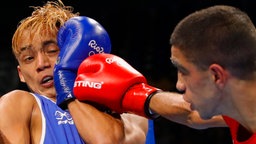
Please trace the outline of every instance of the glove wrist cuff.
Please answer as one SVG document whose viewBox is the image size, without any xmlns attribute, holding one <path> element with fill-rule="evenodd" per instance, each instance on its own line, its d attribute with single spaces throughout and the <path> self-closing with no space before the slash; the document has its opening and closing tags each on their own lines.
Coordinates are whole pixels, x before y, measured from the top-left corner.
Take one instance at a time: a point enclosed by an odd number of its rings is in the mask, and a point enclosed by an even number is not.
<svg viewBox="0 0 256 144">
<path fill-rule="evenodd" d="M 59 104 L 58 105 L 59 107 L 63 109 L 63 110 L 68 109 L 68 104 L 73 101 L 75 100 L 74 96 L 73 98 L 66 99 L 66 100 Z"/>
<path fill-rule="evenodd" d="M 151 110 L 149 105 L 150 103 L 151 98 L 157 93 L 162 91 L 163 90 L 158 90 L 150 94 L 147 98 L 145 102 L 144 109 L 146 116 L 150 118 L 151 119 L 156 119 L 160 117 L 160 115 Z"/>
</svg>

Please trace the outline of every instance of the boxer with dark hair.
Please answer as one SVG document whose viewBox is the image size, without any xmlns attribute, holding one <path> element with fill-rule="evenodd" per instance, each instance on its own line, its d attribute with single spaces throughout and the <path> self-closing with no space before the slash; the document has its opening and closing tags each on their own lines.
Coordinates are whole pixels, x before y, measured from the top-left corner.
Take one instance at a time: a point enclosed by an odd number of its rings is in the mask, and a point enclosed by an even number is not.
<svg viewBox="0 0 256 144">
<path fill-rule="evenodd" d="M 172 121 L 180 123 L 196 129 L 204 129 L 214 127 L 229 127 L 231 132 L 232 139 L 234 144 L 256 144 L 256 94 L 255 90 L 256 84 L 256 30 L 254 24 L 246 13 L 232 6 L 218 5 L 197 11 L 189 15 L 179 22 L 175 28 L 171 36 L 171 62 L 177 67 L 178 73 L 178 80 L 176 86 L 182 94 L 178 93 L 163 91 L 147 84 L 146 78 L 121 58 L 111 54 L 96 54 L 84 60 L 80 66 L 74 87 L 74 93 L 77 99 L 85 101 L 92 101 L 108 107 L 119 113 L 131 112 L 149 118 L 154 119 L 160 115 Z M 98 87 L 91 87 L 83 83 L 85 83 L 96 82 L 102 84 Z M 116 72 L 111 71 L 115 68 Z"/>
</svg>

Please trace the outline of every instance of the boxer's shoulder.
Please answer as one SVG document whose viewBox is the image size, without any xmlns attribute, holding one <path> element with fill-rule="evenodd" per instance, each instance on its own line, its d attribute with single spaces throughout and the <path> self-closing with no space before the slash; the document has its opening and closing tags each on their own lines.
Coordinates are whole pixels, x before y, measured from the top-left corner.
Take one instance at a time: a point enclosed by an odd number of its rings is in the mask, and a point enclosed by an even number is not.
<svg viewBox="0 0 256 144">
<path fill-rule="evenodd" d="M 23 110 L 29 107 L 33 107 L 36 103 L 36 101 L 34 97 L 30 92 L 22 90 L 14 90 L 12 91 L 11 91 L 2 96 L 1 97 L 0 99 L 1 107 L 7 107 L 18 108 L 16 109 L 17 111 L 22 108 Z"/>
</svg>

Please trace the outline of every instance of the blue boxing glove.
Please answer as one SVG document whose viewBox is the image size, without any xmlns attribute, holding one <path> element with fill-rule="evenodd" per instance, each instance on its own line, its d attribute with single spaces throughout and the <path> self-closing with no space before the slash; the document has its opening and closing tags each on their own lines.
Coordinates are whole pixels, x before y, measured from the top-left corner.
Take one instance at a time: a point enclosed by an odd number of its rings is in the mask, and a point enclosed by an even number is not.
<svg viewBox="0 0 256 144">
<path fill-rule="evenodd" d="M 73 92 L 73 88 L 75 79 L 77 74 L 77 70 L 82 61 L 86 58 L 97 53 L 110 53 L 111 49 L 111 42 L 108 34 L 106 31 L 98 22 L 91 18 L 83 16 L 78 16 L 72 18 L 65 22 L 64 26 L 61 27 L 58 33 L 57 41 L 60 49 L 60 52 L 55 65 L 54 72 L 54 83 L 56 91 L 57 105 L 63 109 L 67 109 L 67 103 L 75 99 Z"/>
</svg>

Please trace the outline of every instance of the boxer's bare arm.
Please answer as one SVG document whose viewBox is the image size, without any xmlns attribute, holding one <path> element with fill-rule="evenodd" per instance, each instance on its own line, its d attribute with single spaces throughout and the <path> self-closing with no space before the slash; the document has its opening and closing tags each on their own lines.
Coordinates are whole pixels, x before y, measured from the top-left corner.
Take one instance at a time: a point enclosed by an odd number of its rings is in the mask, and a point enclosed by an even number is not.
<svg viewBox="0 0 256 144">
<path fill-rule="evenodd" d="M 17 91 L 17 90 L 6 94 L 0 98 L 0 113 L 1 117 L 0 122 L 0 143 L 39 143 L 41 134 L 41 117 L 40 113 L 39 108 L 34 98 L 30 93 L 23 91 Z M 142 142 L 145 141 L 145 137 L 147 126 L 147 122 L 148 121 L 144 121 L 145 118 L 138 117 L 134 115 L 133 116 L 136 120 L 136 124 L 129 128 L 133 132 L 124 131 L 124 125 L 131 126 L 132 122 L 131 117 L 127 116 L 124 118 L 117 119 L 105 113 L 99 111 L 92 106 L 85 103 L 80 102 L 76 101 L 76 105 L 72 102 L 74 105 L 70 104 L 69 109 L 72 115 L 79 115 L 76 117 L 80 119 L 74 119 L 78 129 L 84 131 L 80 134 L 82 134 L 83 139 L 87 139 L 89 144 L 91 140 L 92 141 L 100 143 L 110 141 L 109 143 L 115 141 L 119 141 L 126 144 L 132 143 L 131 139 L 132 140 L 137 139 L 141 139 Z M 104 132 L 108 134 L 113 134 L 109 137 L 106 137 L 106 139 L 102 139 L 104 136 Z M 138 135 L 133 135 L 135 130 Z M 101 131 L 95 136 L 96 131 Z M 143 120 L 137 124 L 137 120 Z M 143 126 L 143 122 L 145 122 L 146 128 Z M 88 124 L 93 125 L 93 127 L 89 127 Z M 106 124 L 99 125 L 99 123 L 104 123 Z M 87 118 L 82 118 L 84 116 Z M 136 127 L 141 126 L 143 127 Z"/>
<path fill-rule="evenodd" d="M 17 90 L 9 92 L 0 98 L 0 116 L 1 114 L 0 123 L 0 128 L 1 134 L 0 143 L 39 143 L 40 138 L 40 134 L 34 129 L 36 129 L 32 123 L 37 123 L 39 122 L 34 120 L 40 120 L 40 118 L 36 119 L 32 119 L 32 117 L 35 118 L 41 114 L 37 114 L 41 112 L 35 110 L 37 106 L 36 102 L 32 95 L 27 92 L 18 90 Z M 33 130 L 33 134 L 31 135 L 32 130 Z"/>
<path fill-rule="evenodd" d="M 124 113 L 120 115 L 124 123 L 125 131 L 125 143 L 128 144 L 145 144 L 146 140 L 146 138 L 148 130 L 148 119 L 147 119 L 144 117 L 138 115 L 132 114 Z"/>
<path fill-rule="evenodd" d="M 94 107 L 86 103 L 78 101 L 79 100 L 74 100 L 68 104 L 68 108 L 70 113 L 71 114 L 79 132 L 83 139 L 86 139 L 86 142 L 89 143 L 93 142 L 94 143 L 123 143 L 124 139 L 124 128 L 122 120 L 114 117 L 106 113 L 102 112 L 98 110 Z"/>
<path fill-rule="evenodd" d="M 132 144 L 145 144 L 148 127 L 148 119 L 144 118 L 144 117 L 133 114 L 123 113 L 119 119 L 103 112 L 98 111 L 96 108 L 86 103 L 75 100 L 68 105 L 68 108 L 77 126 L 79 132 L 83 138 L 87 140 L 87 143 L 90 143 L 92 141 L 98 143 L 113 143 L 115 140 L 115 143 Z M 93 125 L 93 127 L 89 127 L 88 124 Z M 100 133 L 95 134 L 98 130 Z M 108 137 L 105 136 L 108 135 Z"/>
<path fill-rule="evenodd" d="M 206 120 L 201 119 L 197 111 L 192 111 L 190 107 L 190 104 L 186 102 L 183 98 L 181 94 L 169 92 L 161 92 L 156 94 L 152 97 L 152 98 L 150 102 L 150 108 L 157 113 L 166 118 L 170 120 L 181 124 L 186 125 L 192 128 L 199 129 L 203 129 L 213 127 L 227 127 L 227 126 L 221 115 L 213 117 L 212 119 Z"/>
</svg>

